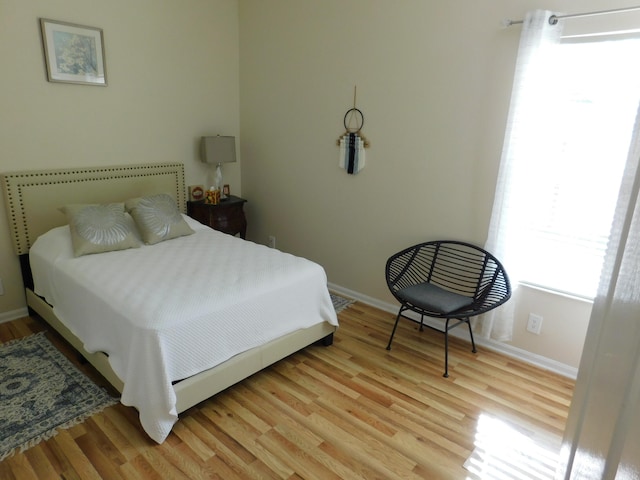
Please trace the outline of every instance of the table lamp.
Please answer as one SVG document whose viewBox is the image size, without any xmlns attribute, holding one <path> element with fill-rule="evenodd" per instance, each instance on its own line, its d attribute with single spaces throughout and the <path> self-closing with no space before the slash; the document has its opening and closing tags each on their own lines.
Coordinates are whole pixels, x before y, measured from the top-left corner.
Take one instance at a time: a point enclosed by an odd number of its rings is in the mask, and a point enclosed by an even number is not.
<svg viewBox="0 0 640 480">
<path fill-rule="evenodd" d="M 236 161 L 235 146 L 235 136 L 224 136 L 218 135 L 216 136 L 206 136 L 201 138 L 201 146 L 202 162 L 210 164 L 216 164 L 215 183 L 215 188 L 220 189 L 220 198 L 223 199 L 227 197 L 223 194 L 222 163 L 230 163 Z"/>
</svg>

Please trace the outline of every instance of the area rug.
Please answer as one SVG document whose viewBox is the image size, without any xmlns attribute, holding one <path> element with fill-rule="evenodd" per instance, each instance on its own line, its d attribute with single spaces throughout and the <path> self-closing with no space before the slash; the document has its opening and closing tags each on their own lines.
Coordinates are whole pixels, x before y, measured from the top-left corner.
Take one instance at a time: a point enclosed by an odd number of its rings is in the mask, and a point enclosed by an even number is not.
<svg viewBox="0 0 640 480">
<path fill-rule="evenodd" d="M 55 347 L 47 339 L 43 331 L 36 334 L 0 345 L 0 461 L 19 451 L 23 451 L 53 436 L 61 429 L 69 428 L 118 401 L 84 375 Z"/>
<path fill-rule="evenodd" d="M 348 299 L 332 293 L 330 293 L 331 299 L 336 313 L 340 313 L 343 310 L 348 307 L 356 301 Z"/>
</svg>

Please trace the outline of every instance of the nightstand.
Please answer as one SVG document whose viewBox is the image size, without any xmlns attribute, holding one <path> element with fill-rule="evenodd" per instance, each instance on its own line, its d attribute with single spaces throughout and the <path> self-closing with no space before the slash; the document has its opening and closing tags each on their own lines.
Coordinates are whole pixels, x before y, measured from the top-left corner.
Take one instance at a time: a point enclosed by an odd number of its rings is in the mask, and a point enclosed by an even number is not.
<svg viewBox="0 0 640 480">
<path fill-rule="evenodd" d="M 217 204 L 208 204 L 203 201 L 187 201 L 187 214 L 196 220 L 214 229 L 228 234 L 235 235 L 239 234 L 242 239 L 245 239 L 246 233 L 247 223 L 243 208 L 244 204 L 247 200 L 231 195 L 226 199 L 221 201 Z"/>
</svg>

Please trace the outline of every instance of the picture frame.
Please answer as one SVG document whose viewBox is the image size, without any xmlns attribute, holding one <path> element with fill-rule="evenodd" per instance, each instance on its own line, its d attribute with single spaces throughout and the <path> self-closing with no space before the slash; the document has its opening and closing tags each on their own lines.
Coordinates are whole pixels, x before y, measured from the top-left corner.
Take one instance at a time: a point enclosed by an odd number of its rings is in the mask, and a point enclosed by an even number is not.
<svg viewBox="0 0 640 480">
<path fill-rule="evenodd" d="M 107 86 L 105 54 L 103 31 L 99 28 L 48 19 L 40 18 L 40 24 L 48 82 L 55 82 L 102 86 Z"/>
<path fill-rule="evenodd" d="M 204 186 L 202 185 L 191 185 L 189 186 L 188 187 L 188 193 L 189 201 L 201 201 L 205 199 L 205 195 Z"/>
</svg>

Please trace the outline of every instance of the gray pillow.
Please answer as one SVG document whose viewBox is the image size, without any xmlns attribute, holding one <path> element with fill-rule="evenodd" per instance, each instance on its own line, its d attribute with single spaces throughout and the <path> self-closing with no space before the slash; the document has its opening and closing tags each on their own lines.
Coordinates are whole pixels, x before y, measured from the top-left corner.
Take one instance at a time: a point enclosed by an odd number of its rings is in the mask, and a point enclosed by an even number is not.
<svg viewBox="0 0 640 480">
<path fill-rule="evenodd" d="M 78 257 L 84 255 L 139 247 L 140 243 L 133 222 L 125 214 L 123 203 L 114 203 L 110 204 L 73 204 L 64 206 L 60 209 L 65 215 L 69 224 L 74 255 Z"/>
<path fill-rule="evenodd" d="M 171 196 L 167 194 L 159 194 L 155 195 L 132 199 L 125 201 L 125 208 L 132 216 L 145 243 L 150 245 L 174 238 L 187 235 L 194 233 L 182 216 L 175 202 Z"/>
<path fill-rule="evenodd" d="M 453 312 L 472 304 L 474 298 L 454 293 L 429 283 L 422 283 L 401 289 L 397 292 L 400 297 L 406 301 L 416 306 L 435 313 L 445 314 Z"/>
</svg>

